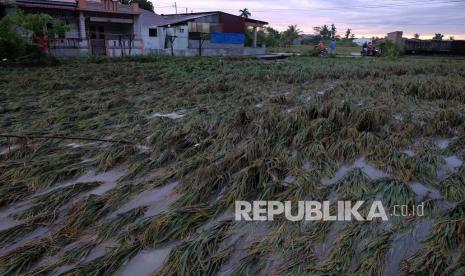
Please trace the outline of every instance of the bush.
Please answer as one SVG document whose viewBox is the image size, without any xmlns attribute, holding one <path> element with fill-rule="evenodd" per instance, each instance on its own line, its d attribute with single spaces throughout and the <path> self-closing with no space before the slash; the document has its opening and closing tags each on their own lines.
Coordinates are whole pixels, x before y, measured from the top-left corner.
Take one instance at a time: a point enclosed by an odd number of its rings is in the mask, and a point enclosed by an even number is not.
<svg viewBox="0 0 465 276">
<path fill-rule="evenodd" d="M 0 20 L 0 59 L 6 58 L 11 59 L 25 54 L 27 48 L 27 44 L 24 38 L 14 29 L 15 23 L 13 17 L 7 16 Z"/>
<path fill-rule="evenodd" d="M 382 56 L 392 58 L 398 57 L 399 55 L 403 54 L 403 49 L 398 45 L 390 41 L 386 41 L 382 43 L 381 43 L 379 47 L 380 47 L 381 53 Z"/>
<path fill-rule="evenodd" d="M 64 25 L 61 21 L 57 20 L 46 14 L 26 14 L 21 10 L 16 9 L 15 12 L 6 16 L 0 20 L 0 58 L 16 59 L 16 58 L 24 56 L 33 56 L 34 58 L 42 55 L 41 50 L 34 42 L 34 37 L 42 37 L 46 36 L 51 37 L 57 36 L 60 37 L 64 37 L 65 33 L 70 29 L 70 25 Z M 47 28 L 47 33 L 44 33 L 44 28 L 49 22 L 52 25 Z"/>
</svg>

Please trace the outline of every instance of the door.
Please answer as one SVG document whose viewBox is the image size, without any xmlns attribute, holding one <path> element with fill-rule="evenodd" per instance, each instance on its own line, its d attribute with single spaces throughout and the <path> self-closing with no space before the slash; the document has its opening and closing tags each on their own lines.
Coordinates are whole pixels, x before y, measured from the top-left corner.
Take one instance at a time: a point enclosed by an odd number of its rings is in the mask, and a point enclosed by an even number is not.
<svg viewBox="0 0 465 276">
<path fill-rule="evenodd" d="M 104 27 L 102 26 L 90 26 L 89 31 L 90 29 L 90 37 L 92 53 L 94 55 L 106 55 L 106 51 L 105 36 Z"/>
</svg>

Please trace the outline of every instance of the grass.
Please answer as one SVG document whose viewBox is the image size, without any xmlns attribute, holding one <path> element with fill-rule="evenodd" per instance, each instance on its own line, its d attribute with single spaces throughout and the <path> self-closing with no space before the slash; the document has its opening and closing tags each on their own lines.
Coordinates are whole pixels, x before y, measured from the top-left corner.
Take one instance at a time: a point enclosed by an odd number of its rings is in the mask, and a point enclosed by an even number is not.
<svg viewBox="0 0 465 276">
<path fill-rule="evenodd" d="M 446 149 L 439 149 L 434 142 L 441 138 L 462 137 L 465 133 L 465 61 L 444 58 L 398 59 L 394 60 L 296 57 L 274 62 L 245 58 L 175 58 L 155 57 L 95 58 L 70 59 L 54 67 L 0 67 L 0 128 L 4 134 L 54 135 L 129 141 L 127 145 L 113 143 L 56 139 L 0 139 L 0 150 L 13 145 L 12 150 L 0 155 L 0 206 L 14 209 L 26 204 L 9 217 L 17 220 L 19 225 L 0 231 L 0 243 L 4 246 L 21 241 L 36 229 L 47 227 L 49 235 L 35 239 L 0 255 L 0 273 L 50 274 L 64 264 L 75 264 L 69 275 L 114 274 L 141 250 L 162 247 L 173 242 L 177 243 L 161 268 L 162 274 L 209 274 L 219 271 L 238 250 L 240 238 L 232 247 L 222 247 L 242 226 L 231 223 L 211 223 L 233 206 L 235 200 L 363 200 L 369 202 L 379 198 L 388 206 L 420 203 L 409 183 L 416 181 L 437 189 L 454 207 L 440 209 L 443 200 L 428 200 L 428 206 L 436 210 L 429 215 L 435 222 L 429 238 L 423 242 L 424 247 L 402 261 L 404 274 L 459 273 L 464 270 L 456 260 L 463 259 L 463 231 L 464 166 L 439 178 L 437 173 L 444 156 L 456 155 L 463 160 L 465 147 L 462 139 L 453 139 Z M 309 274 L 382 274 L 393 239 L 412 218 L 402 218 L 385 223 L 355 224 L 347 223 L 334 237 L 330 236 L 334 223 L 294 223 L 279 219 L 258 237 L 246 242 L 244 257 L 231 269 L 238 274 L 265 273 L 270 267 L 282 275 Z M 175 181 L 179 199 L 158 215 L 149 218 L 144 216 L 150 206 L 141 206 L 116 216 L 109 216 L 138 195 Z M 100 195 L 88 195 L 88 191 L 103 184 L 91 182 L 62 187 L 58 185 L 90 170 L 111 173 L 113 168 L 125 168 L 125 175 L 118 180 L 114 188 Z M 348 166 L 361 157 L 366 157 L 366 162 L 388 174 L 387 178 L 372 180 L 361 167 L 353 169 L 334 185 L 326 186 L 321 183 L 322 178 L 332 178 L 342 165 Z M 97 245 L 114 240 L 118 244 L 103 255 L 89 262 L 83 261 Z M 324 243 L 330 238 L 331 250 L 321 263 L 315 245 Z M 154 113 L 168 114 L 173 112 L 184 115 L 180 118 L 152 117 Z M 57 256 L 57 262 L 41 264 L 42 257 Z M 359 255 L 359 263 L 353 266 L 348 256 Z M 271 260 L 281 259 L 282 266 L 275 268 Z"/>
<path fill-rule="evenodd" d="M 14 217 L 19 220 L 37 216 L 41 214 L 53 214 L 57 216 L 59 212 L 59 208 L 67 203 L 71 200 L 76 196 L 83 192 L 88 191 L 97 187 L 104 183 L 100 182 L 90 182 L 88 183 L 77 183 L 67 187 L 57 189 L 41 195 L 36 196 L 30 201 L 35 204 L 35 205 L 24 211 L 15 214 Z"/>
<path fill-rule="evenodd" d="M 162 270 L 157 273 L 160 275 L 171 275 L 175 274 L 180 275 L 212 275 L 219 271 L 222 264 L 227 258 L 231 252 L 231 248 L 220 248 L 220 246 L 226 238 L 227 238 L 231 228 L 231 222 L 221 222 L 203 232 L 197 237 L 178 246 L 171 252 Z"/>
<path fill-rule="evenodd" d="M 274 53 L 272 52 L 283 53 L 290 53 L 307 54 L 310 52 L 314 49 L 314 45 L 292 45 L 294 46 L 282 47 L 269 47 L 267 48 L 267 52 Z M 361 47 L 355 46 L 342 45 L 338 45 L 337 48 L 337 54 L 340 55 L 352 55 L 350 54 L 355 53 L 359 54 L 361 51 Z M 328 44 L 327 47 L 329 46 Z"/>
</svg>

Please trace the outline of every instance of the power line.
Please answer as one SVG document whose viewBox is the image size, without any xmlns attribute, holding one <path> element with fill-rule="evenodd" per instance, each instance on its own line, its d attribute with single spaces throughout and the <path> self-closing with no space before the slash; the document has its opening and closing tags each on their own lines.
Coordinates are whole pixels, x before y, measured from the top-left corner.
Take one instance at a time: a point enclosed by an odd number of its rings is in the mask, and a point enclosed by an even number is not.
<svg viewBox="0 0 465 276">
<path fill-rule="evenodd" d="M 323 10 L 332 11 L 342 10 L 357 9 L 365 9 L 388 8 L 407 7 L 415 4 L 424 6 L 426 4 L 450 4 L 455 3 L 459 4 L 461 3 L 465 3 L 465 1 L 461 0 L 445 0 L 441 1 L 433 0 L 426 0 L 422 1 L 404 1 L 397 3 L 389 3 L 373 5 L 349 6 L 324 7 L 304 8 L 281 8 L 259 9 L 255 10 L 251 9 L 251 12 L 255 13 L 270 12 L 277 11 L 275 12 L 290 11 L 300 11 L 298 12 L 307 11 L 325 11 Z M 211 9 L 204 7 L 194 7 L 195 9 L 206 10 Z M 236 11 L 236 9 L 220 9 L 227 11 Z M 186 6 L 181 8 L 187 8 Z"/>
</svg>

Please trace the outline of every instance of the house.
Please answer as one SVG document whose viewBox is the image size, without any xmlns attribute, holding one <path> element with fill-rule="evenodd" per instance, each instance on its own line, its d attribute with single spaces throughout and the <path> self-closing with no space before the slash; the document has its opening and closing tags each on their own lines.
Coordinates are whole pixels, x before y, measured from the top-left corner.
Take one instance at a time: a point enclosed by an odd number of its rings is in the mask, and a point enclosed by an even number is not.
<svg viewBox="0 0 465 276">
<path fill-rule="evenodd" d="M 19 8 L 28 13 L 45 13 L 71 26 L 71 30 L 67 32 L 65 37 L 59 38 L 49 38 L 48 48 L 51 55 L 58 56 L 100 55 L 114 56 L 156 54 L 166 54 L 190 56 L 195 55 L 253 55 L 265 53 L 264 47 L 258 47 L 257 34 L 257 29 L 265 26 L 267 22 L 252 19 L 248 19 L 218 11 L 200 13 L 161 15 L 141 9 L 137 4 L 126 5 L 114 0 L 10 0 Z M 253 47 L 245 47 L 245 30 L 248 26 L 253 28 Z M 5 6 L 0 13 L 7 14 L 13 11 L 12 7 Z"/>
<path fill-rule="evenodd" d="M 372 42 L 374 40 L 371 38 L 367 38 L 363 37 L 361 38 L 357 38 L 352 40 L 352 42 L 360 46 L 361 46 L 366 43 Z"/>
<path fill-rule="evenodd" d="M 263 27 L 269 23 L 266 22 L 242 17 L 218 11 L 198 13 L 159 15 L 150 15 L 144 11 L 141 17 L 142 24 L 140 25 L 143 39 L 146 44 L 146 51 L 153 53 L 158 53 L 189 56 L 198 55 L 205 55 L 209 56 L 220 55 L 256 55 L 265 53 L 265 47 L 258 47 L 257 34 L 257 29 Z M 245 47 L 245 29 L 249 27 L 253 29 L 253 38 L 252 47 Z"/>
<path fill-rule="evenodd" d="M 13 3 L 27 13 L 45 13 L 71 26 L 71 30 L 67 32 L 65 38 L 49 38 L 49 51 L 51 55 L 60 56 L 75 56 L 91 54 L 96 55 L 121 56 L 122 55 L 138 55 L 144 53 L 143 42 L 136 33 L 135 25 L 137 22 L 140 12 L 138 5 L 124 5 L 118 2 L 110 0 L 93 1 L 79 0 L 78 1 L 70 0 L 51 1 L 49 0 L 18 0 Z M 14 9 L 7 8 L 6 15 Z"/>
</svg>

